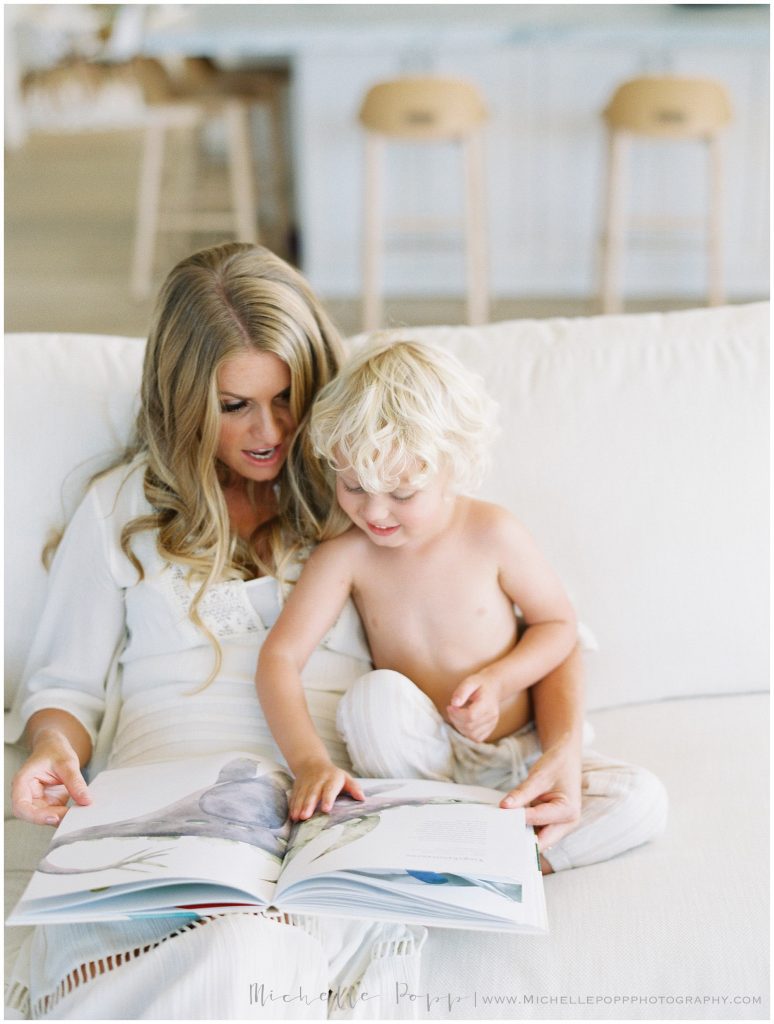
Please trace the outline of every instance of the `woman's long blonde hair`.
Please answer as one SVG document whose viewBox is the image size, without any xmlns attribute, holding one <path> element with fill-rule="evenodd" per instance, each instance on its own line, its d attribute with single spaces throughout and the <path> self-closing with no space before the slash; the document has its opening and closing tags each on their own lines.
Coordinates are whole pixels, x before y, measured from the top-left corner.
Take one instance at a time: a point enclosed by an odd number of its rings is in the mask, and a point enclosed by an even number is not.
<svg viewBox="0 0 774 1024">
<path fill-rule="evenodd" d="M 145 459 L 144 493 L 154 511 L 126 523 L 121 536 L 122 547 L 142 578 L 143 568 L 131 549 L 131 538 L 141 531 L 156 530 L 158 552 L 166 560 L 187 566 L 191 579 L 199 582 L 189 613 L 192 620 L 209 636 L 217 659 L 208 682 L 218 673 L 221 662 L 220 645 L 199 617 L 199 606 L 208 587 L 219 580 L 273 574 L 282 580 L 287 564 L 305 548 L 342 528 L 324 468 L 309 444 L 306 427 L 311 405 L 319 390 L 335 376 L 341 361 L 341 339 L 300 273 L 262 246 L 232 242 L 202 250 L 183 260 L 170 272 L 158 298 L 144 360 L 140 410 L 131 442 L 120 462 L 128 462 L 139 456 Z M 228 481 L 216 459 L 221 419 L 217 374 L 224 362 L 248 350 L 273 353 L 289 366 L 291 381 L 291 412 L 299 426 L 278 479 L 278 514 L 256 529 L 249 541 L 240 540 L 231 526 L 221 484 Z"/>
</svg>

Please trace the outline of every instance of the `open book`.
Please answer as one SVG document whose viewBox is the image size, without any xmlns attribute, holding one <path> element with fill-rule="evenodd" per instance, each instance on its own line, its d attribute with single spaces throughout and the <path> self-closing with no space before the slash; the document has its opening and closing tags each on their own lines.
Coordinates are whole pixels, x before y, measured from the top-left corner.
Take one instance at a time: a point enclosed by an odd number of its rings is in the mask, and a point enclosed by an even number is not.
<svg viewBox="0 0 774 1024">
<path fill-rule="evenodd" d="M 418 922 L 436 926 L 543 933 L 548 929 L 536 839 L 521 810 L 498 808 L 502 794 L 489 789 L 421 780 L 360 780 L 366 801 L 340 797 L 329 815 L 320 813 L 302 824 L 289 822 L 287 800 L 292 779 L 279 764 L 254 754 L 231 753 L 101 772 L 91 785 L 92 805 L 70 808 L 8 923 L 24 924 L 127 919 L 140 916 L 198 916 L 263 907 L 292 912 Z"/>
</svg>

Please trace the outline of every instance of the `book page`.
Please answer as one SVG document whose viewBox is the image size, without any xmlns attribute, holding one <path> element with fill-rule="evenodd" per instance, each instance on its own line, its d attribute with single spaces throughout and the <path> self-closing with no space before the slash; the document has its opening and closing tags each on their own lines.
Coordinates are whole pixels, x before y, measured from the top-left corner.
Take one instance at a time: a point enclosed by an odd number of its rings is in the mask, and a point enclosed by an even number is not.
<svg viewBox="0 0 774 1024">
<path fill-rule="evenodd" d="M 91 785 L 92 805 L 71 807 L 54 836 L 48 852 L 35 873 L 22 901 L 53 901 L 56 906 L 68 905 L 67 897 L 81 893 L 86 902 L 97 900 L 104 906 L 110 893 L 118 895 L 179 881 L 215 883 L 250 894 L 261 903 L 271 902 L 290 830 L 287 818 L 287 790 L 291 782 L 285 771 L 268 759 L 249 753 L 228 753 L 102 772 Z"/>
<path fill-rule="evenodd" d="M 384 780 L 359 780 L 367 799 L 361 802 L 340 796 L 330 815 L 319 814 L 295 829 L 278 886 L 278 901 L 287 888 L 302 880 L 339 871 L 384 871 L 447 872 L 462 876 L 518 881 L 520 877 L 533 877 L 538 870 L 534 834 L 525 825 L 523 809 L 504 810 L 497 806 L 503 795 L 490 789 L 430 781 Z"/>
</svg>

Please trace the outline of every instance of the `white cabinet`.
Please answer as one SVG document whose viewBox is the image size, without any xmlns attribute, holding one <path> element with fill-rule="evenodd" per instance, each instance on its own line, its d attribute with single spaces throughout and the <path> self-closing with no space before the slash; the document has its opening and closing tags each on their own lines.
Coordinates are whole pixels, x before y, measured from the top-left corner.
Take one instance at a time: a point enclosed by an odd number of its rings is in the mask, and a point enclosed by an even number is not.
<svg viewBox="0 0 774 1024">
<path fill-rule="evenodd" d="M 768 291 L 768 214 L 769 174 L 768 49 L 766 31 L 741 30 L 694 14 L 695 21 L 676 32 L 673 23 L 655 27 L 598 25 L 564 32 L 550 29 L 463 40 L 450 31 L 436 42 L 397 39 L 390 45 L 355 44 L 297 55 L 294 100 L 296 182 L 303 268 L 317 289 L 330 296 L 355 296 L 360 288 L 360 237 L 362 210 L 362 137 L 355 118 L 361 97 L 376 80 L 404 73 L 438 73 L 467 77 L 479 86 L 492 112 L 486 135 L 491 284 L 495 296 L 592 295 L 595 289 L 600 206 L 604 187 L 605 138 L 600 113 L 616 85 L 626 78 L 651 73 L 702 75 L 721 79 L 730 91 L 736 116 L 727 137 L 725 282 L 730 299 L 758 296 Z M 698 143 L 637 142 L 633 147 L 630 207 L 635 212 L 702 216 L 707 180 L 704 148 Z M 393 214 L 462 215 L 460 157 L 452 146 L 394 145 L 387 152 L 388 211 Z M 705 289 L 706 260 L 700 228 L 657 236 L 632 233 L 625 263 L 625 294 L 701 297 Z M 463 251 L 453 234 L 391 240 L 385 262 L 386 294 L 461 295 L 464 285 Z"/>
<path fill-rule="evenodd" d="M 769 111 L 768 5 L 627 4 L 599 5 L 300 4 L 184 5 L 163 8 L 161 23 L 145 35 L 146 53 L 188 52 L 246 61 L 274 56 L 289 60 L 293 76 L 291 116 L 295 187 L 303 269 L 321 294 L 345 297 L 359 294 L 362 202 L 362 137 L 355 118 L 362 95 L 375 80 L 406 73 L 441 73 L 467 77 L 479 85 L 492 111 L 487 136 L 491 285 L 494 296 L 589 296 L 595 289 L 600 204 L 604 186 L 605 142 L 600 113 L 618 82 L 635 75 L 670 72 L 715 77 L 728 85 L 736 115 L 727 137 L 726 275 L 729 298 L 758 297 L 768 291 Z M 631 206 L 643 212 L 700 212 L 707 186 L 701 146 L 643 143 L 635 146 Z M 389 209 L 450 216 L 461 209 L 461 179 L 452 148 L 394 146 L 388 160 Z M 705 261 L 700 230 L 629 246 L 625 269 L 626 294 L 699 298 L 705 291 Z M 384 274 L 387 294 L 460 295 L 464 280 L 462 249 L 448 235 L 437 242 L 428 237 L 390 246 Z"/>
</svg>

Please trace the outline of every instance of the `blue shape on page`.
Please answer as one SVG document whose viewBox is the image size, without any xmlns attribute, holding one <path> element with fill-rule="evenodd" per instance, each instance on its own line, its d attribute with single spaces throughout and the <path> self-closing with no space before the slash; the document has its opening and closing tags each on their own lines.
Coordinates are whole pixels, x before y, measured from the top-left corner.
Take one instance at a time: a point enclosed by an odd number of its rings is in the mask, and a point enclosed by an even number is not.
<svg viewBox="0 0 774 1024">
<path fill-rule="evenodd" d="M 407 870 L 407 874 L 422 882 L 435 885 L 448 883 L 450 880 L 449 876 L 433 872 L 427 871 Z"/>
</svg>

